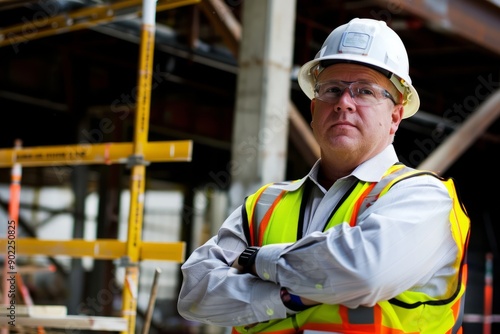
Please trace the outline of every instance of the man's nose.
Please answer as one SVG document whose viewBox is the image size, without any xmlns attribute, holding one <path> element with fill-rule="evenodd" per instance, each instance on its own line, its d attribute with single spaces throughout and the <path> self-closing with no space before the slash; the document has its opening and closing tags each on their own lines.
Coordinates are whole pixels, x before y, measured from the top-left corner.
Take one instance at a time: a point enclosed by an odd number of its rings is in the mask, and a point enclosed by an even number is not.
<svg viewBox="0 0 500 334">
<path fill-rule="evenodd" d="M 352 103 L 355 103 L 354 98 L 354 94 L 352 91 L 350 87 L 345 87 L 341 94 L 339 98 L 339 102 L 345 99 Z"/>
</svg>

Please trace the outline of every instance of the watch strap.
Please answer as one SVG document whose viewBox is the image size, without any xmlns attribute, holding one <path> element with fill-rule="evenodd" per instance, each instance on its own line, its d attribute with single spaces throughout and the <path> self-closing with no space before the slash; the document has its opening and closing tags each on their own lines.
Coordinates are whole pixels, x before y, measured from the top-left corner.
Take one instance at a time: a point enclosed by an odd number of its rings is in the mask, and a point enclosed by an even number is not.
<svg viewBox="0 0 500 334">
<path fill-rule="evenodd" d="M 240 255 L 238 259 L 238 264 L 243 267 L 243 272 L 247 273 L 251 272 L 253 266 L 255 262 L 256 257 L 260 247 L 254 246 L 250 246 L 245 249 Z"/>
</svg>

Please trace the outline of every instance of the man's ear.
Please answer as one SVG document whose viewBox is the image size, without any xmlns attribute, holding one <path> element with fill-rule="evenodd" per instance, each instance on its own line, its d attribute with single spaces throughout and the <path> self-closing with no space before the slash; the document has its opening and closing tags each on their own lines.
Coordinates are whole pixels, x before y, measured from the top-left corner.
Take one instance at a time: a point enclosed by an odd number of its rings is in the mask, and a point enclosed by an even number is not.
<svg viewBox="0 0 500 334">
<path fill-rule="evenodd" d="M 391 134 L 394 134 L 397 130 L 402 119 L 404 111 L 404 106 L 401 104 L 397 104 L 399 105 L 394 106 L 391 116 L 392 120 L 392 123 Z"/>
</svg>

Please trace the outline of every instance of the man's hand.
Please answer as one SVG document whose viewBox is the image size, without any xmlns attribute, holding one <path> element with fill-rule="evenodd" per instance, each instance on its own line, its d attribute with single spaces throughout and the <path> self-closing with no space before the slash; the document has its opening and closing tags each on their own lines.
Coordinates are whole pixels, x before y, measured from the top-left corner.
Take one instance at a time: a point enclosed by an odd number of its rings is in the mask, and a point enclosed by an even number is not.
<svg viewBox="0 0 500 334">
<path fill-rule="evenodd" d="M 238 270 L 239 272 L 243 272 L 244 269 L 243 266 L 242 266 L 238 264 L 239 257 L 233 262 L 234 263 L 230 266 Z"/>
<path fill-rule="evenodd" d="M 297 311 L 301 311 L 315 305 L 321 304 L 320 303 L 310 299 L 296 295 L 294 295 L 290 294 L 286 288 L 282 288 L 280 296 L 283 303 L 286 307 L 292 310 Z"/>
<path fill-rule="evenodd" d="M 234 263 L 230 266 L 236 269 L 241 273 L 245 273 L 245 269 L 243 266 L 239 265 L 239 257 L 233 262 Z M 256 274 L 255 263 L 251 268 L 251 270 L 247 272 L 249 273 L 255 276 L 256 276 Z"/>
</svg>

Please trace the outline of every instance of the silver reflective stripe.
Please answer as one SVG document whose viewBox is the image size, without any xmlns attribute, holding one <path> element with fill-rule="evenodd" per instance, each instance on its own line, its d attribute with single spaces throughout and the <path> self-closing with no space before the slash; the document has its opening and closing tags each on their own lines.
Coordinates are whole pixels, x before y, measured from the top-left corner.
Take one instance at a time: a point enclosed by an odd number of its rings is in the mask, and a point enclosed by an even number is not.
<svg viewBox="0 0 500 334">
<path fill-rule="evenodd" d="M 255 208 L 253 224 L 253 228 L 255 239 L 255 241 L 259 240 L 259 234 L 258 236 L 259 228 L 260 224 L 265 215 L 281 192 L 283 190 L 275 188 L 271 185 L 264 190 L 257 202 Z"/>
<path fill-rule="evenodd" d="M 375 318 L 374 312 L 374 308 L 366 307 L 359 307 L 355 309 L 348 309 L 348 322 L 351 324 L 374 324 Z"/>
<path fill-rule="evenodd" d="M 454 326 L 452 330 L 452 333 L 454 334 L 459 333 L 460 329 L 461 329 L 464 315 L 465 297 L 465 291 L 461 298 L 460 303 L 460 310 Z"/>
</svg>

